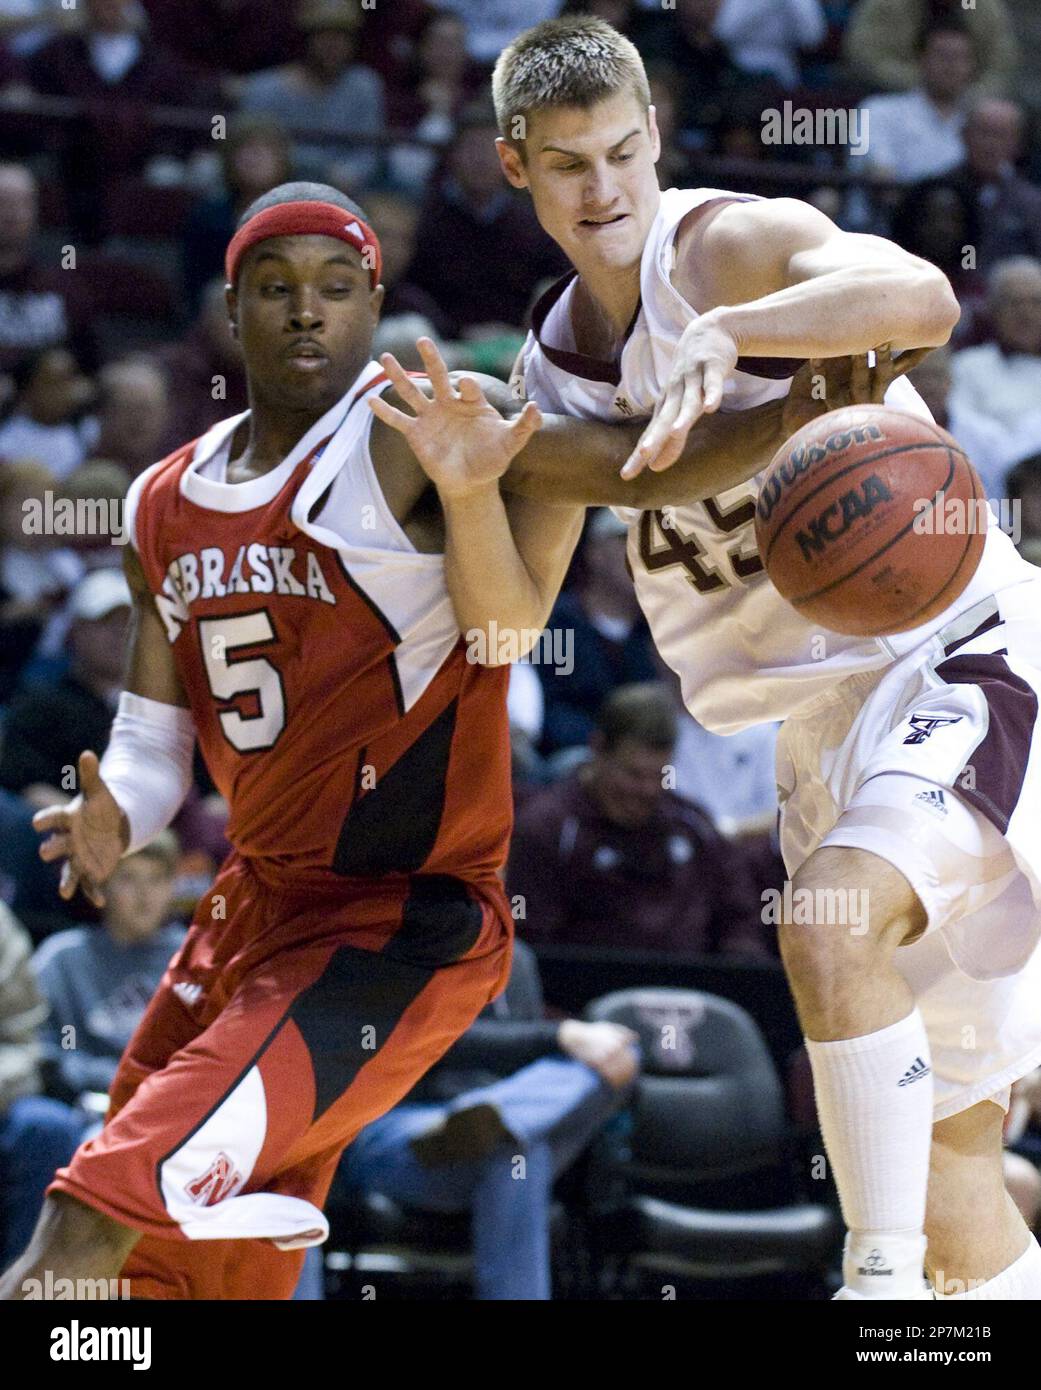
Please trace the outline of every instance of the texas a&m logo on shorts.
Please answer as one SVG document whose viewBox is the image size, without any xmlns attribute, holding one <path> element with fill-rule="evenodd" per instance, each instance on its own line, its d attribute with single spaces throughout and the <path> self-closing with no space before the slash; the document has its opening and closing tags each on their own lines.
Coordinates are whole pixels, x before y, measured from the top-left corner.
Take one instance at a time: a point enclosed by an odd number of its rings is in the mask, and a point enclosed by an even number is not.
<svg viewBox="0 0 1041 1390">
<path fill-rule="evenodd" d="M 944 717 L 934 717 L 915 714 L 910 717 L 911 733 L 902 741 L 906 745 L 914 745 L 923 743 L 939 728 L 959 722 L 964 716 Z"/>
</svg>

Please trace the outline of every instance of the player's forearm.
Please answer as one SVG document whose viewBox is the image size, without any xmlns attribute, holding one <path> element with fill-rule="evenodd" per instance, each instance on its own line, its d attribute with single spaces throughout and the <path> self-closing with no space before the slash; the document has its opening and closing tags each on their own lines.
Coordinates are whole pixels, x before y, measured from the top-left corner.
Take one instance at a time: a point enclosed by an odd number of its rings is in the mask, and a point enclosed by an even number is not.
<svg viewBox="0 0 1041 1390">
<path fill-rule="evenodd" d="M 896 350 L 945 345 L 961 313 L 946 276 L 931 267 L 895 262 L 891 264 L 863 264 L 835 269 L 745 304 L 721 306 L 703 317 L 715 320 L 735 341 L 741 356 L 772 356 L 806 358 L 828 358 L 863 354 L 886 342 Z"/>
<path fill-rule="evenodd" d="M 525 562 L 513 536 L 506 508 L 496 482 L 475 492 L 460 496 L 440 496 L 446 527 L 445 568 L 446 583 L 461 632 L 470 642 L 478 633 L 483 635 L 481 647 L 487 658 L 482 664 L 495 665 L 516 660 L 530 649 L 545 624 L 554 595 L 545 596 Z M 504 636 L 510 639 L 504 644 L 499 639 Z"/>
<path fill-rule="evenodd" d="M 585 506 L 623 506 L 651 509 L 703 500 L 745 481 L 764 468 L 784 441 L 782 400 L 743 411 L 705 416 L 692 429 L 680 459 L 666 472 L 645 471 L 632 481 L 623 480 L 619 473 L 645 427 L 580 421 L 565 416 L 545 415 L 543 427 L 513 462 L 501 481 L 503 489 L 534 499 Z"/>
</svg>

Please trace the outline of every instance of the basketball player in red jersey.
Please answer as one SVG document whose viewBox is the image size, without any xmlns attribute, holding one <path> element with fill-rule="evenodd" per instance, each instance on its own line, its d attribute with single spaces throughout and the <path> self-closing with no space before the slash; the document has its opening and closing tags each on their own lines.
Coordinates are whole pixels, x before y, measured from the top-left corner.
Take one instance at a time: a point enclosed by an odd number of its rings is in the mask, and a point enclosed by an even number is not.
<svg viewBox="0 0 1041 1390">
<path fill-rule="evenodd" d="M 57 1174 L 29 1249 L 0 1282 L 0 1296 L 15 1299 L 44 1268 L 65 1277 L 128 1278 L 137 1298 L 288 1298 L 307 1248 L 327 1235 L 322 1205 L 341 1150 L 363 1126 L 397 1102 L 501 989 L 508 975 L 511 921 L 499 879 L 511 823 L 505 669 L 468 663 L 452 601 L 489 594 L 488 619 L 531 632 L 542 628 L 578 534 L 570 510 L 548 525 L 545 506 L 510 497 L 508 516 L 522 559 L 514 569 L 489 573 L 474 528 L 499 524 L 472 483 L 523 449 L 524 477 L 587 476 L 593 501 L 632 496 L 617 472 L 638 439 L 637 430 L 545 417 L 532 406 L 508 423 L 483 403 L 477 383 L 435 386 L 455 403 L 443 436 L 435 489 L 400 433 L 374 418 L 368 403 L 390 384 L 369 353 L 381 299 L 378 240 L 353 202 L 323 185 L 286 185 L 253 204 L 228 250 L 229 313 L 244 350 L 251 408 L 145 471 L 128 496 L 126 568 L 136 602 L 128 681 L 104 759 L 81 755 L 79 797 L 38 815 L 43 858 L 63 861 L 61 892 L 69 898 L 79 885 L 95 902 L 118 861 L 172 820 L 189 786 L 195 737 L 230 808 L 229 854 L 122 1060 L 104 1129 Z M 802 418 L 786 404 L 722 429 L 707 421 L 676 468 L 704 475 L 707 490 L 740 459 L 764 463 Z M 643 505 L 661 505 L 676 487 L 677 473 L 637 480 Z"/>
</svg>

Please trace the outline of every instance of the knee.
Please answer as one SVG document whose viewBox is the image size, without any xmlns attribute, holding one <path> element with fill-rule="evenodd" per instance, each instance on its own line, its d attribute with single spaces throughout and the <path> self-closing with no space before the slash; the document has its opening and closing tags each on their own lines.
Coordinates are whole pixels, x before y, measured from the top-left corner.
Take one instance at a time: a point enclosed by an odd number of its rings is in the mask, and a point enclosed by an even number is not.
<svg viewBox="0 0 1041 1390">
<path fill-rule="evenodd" d="M 827 847 L 816 851 L 794 875 L 790 892 L 782 900 L 782 918 L 778 929 L 781 956 L 792 979 L 834 978 L 837 972 L 869 969 L 890 958 L 898 946 L 916 938 L 926 923 L 915 892 L 900 873 L 876 856 L 854 849 Z"/>
</svg>

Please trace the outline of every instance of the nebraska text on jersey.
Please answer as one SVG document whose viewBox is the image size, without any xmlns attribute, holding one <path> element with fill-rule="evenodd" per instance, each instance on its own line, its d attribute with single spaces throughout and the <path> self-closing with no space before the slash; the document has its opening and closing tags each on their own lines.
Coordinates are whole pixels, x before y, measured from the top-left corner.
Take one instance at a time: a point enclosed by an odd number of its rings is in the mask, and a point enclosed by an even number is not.
<svg viewBox="0 0 1041 1390">
<path fill-rule="evenodd" d="M 312 548 L 300 552 L 292 546 L 271 546 L 255 542 L 241 545 L 233 556 L 217 546 L 186 552 L 169 563 L 161 594 L 156 595 L 156 602 L 170 641 L 176 640 L 189 616 L 189 606 L 198 599 L 209 599 L 244 594 L 277 594 L 317 600 L 334 606 L 337 601 L 326 579 L 317 553 Z"/>
</svg>

